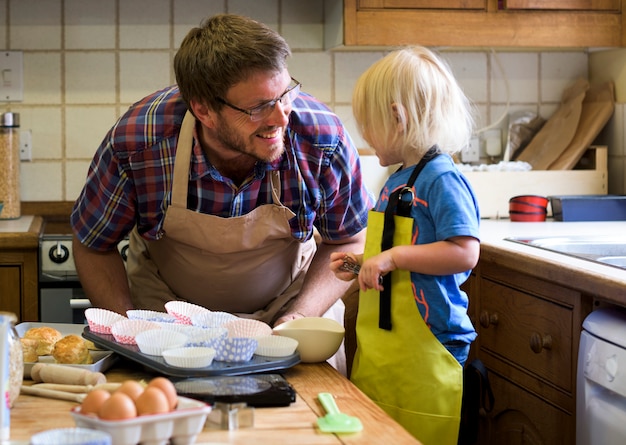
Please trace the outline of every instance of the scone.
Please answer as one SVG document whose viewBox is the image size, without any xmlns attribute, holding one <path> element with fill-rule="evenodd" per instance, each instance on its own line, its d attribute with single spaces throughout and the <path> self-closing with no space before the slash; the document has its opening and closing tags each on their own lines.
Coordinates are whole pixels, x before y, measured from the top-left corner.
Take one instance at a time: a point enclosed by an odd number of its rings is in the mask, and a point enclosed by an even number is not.
<svg viewBox="0 0 626 445">
<path fill-rule="evenodd" d="M 70 334 L 57 341 L 52 352 L 52 355 L 56 362 L 62 364 L 92 364 L 93 360 L 85 341 L 82 337 L 74 334 Z"/>
<path fill-rule="evenodd" d="M 25 338 L 19 338 L 22 345 L 23 357 L 23 362 L 33 363 L 38 361 L 37 348 L 39 342 L 37 340 Z"/>
<path fill-rule="evenodd" d="M 40 327 L 36 327 L 28 329 L 22 338 L 37 340 L 37 350 L 36 352 L 38 356 L 51 354 L 56 342 L 60 340 L 63 336 L 57 329 L 51 327 L 44 326 Z"/>
</svg>

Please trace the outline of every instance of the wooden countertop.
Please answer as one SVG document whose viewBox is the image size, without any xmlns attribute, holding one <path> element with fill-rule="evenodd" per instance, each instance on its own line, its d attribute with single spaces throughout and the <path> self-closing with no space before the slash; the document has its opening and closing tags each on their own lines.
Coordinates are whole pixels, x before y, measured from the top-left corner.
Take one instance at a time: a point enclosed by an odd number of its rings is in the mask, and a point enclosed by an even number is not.
<svg viewBox="0 0 626 445">
<path fill-rule="evenodd" d="M 605 302 L 626 307 L 626 270 L 581 259 L 505 240 L 508 237 L 565 236 L 588 235 L 626 235 L 626 221 L 606 222 L 561 222 L 557 221 L 535 222 L 511 222 L 507 220 L 481 220 L 481 259 L 491 261 L 517 270 L 596 297 Z"/>
<path fill-rule="evenodd" d="M 316 364 L 300 364 L 286 371 L 284 375 L 297 392 L 296 401 L 288 407 L 266 408 L 254 408 L 254 427 L 234 430 L 223 430 L 211 422 L 207 422 L 203 431 L 196 440 L 196 444 L 253 444 L 264 445 L 297 444 L 301 445 L 316 444 L 374 444 L 383 441 L 396 445 L 420 443 L 369 399 L 348 380 L 326 363 Z M 69 410 L 77 403 L 31 396 L 21 394 L 11 412 L 11 445 L 27 445 L 31 436 L 43 430 L 75 426 Z M 364 427 L 362 432 L 350 434 L 327 434 L 319 432 L 315 426 L 317 417 L 325 414 L 317 399 L 318 392 L 329 392 L 333 394 L 341 411 L 360 418 Z M 154 376 L 144 371 L 137 371 L 129 362 L 122 360 L 120 365 L 106 373 L 108 382 L 118 382 L 127 379 L 148 380 Z"/>
<path fill-rule="evenodd" d="M 18 219 L 8 220 L 0 220 L 0 248 L 12 249 L 33 248 L 38 248 L 39 244 L 39 237 L 42 232 L 44 225 L 44 219 L 40 216 L 25 215 Z"/>
</svg>

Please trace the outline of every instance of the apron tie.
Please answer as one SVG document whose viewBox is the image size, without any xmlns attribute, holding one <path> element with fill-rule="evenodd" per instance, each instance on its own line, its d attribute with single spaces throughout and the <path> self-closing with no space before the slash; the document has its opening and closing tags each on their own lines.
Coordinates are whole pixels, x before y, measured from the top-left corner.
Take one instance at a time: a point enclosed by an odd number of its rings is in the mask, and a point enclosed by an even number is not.
<svg viewBox="0 0 626 445">
<path fill-rule="evenodd" d="M 414 199 L 413 186 L 417 177 L 429 161 L 438 155 L 437 150 L 437 146 L 432 146 L 426 153 L 415 167 L 407 183 L 404 187 L 398 189 L 390 195 L 388 204 L 385 210 L 383 232 L 381 244 L 381 252 L 390 249 L 393 245 L 393 240 L 395 229 L 394 215 L 406 217 L 410 217 L 410 211 Z M 383 289 L 380 293 L 379 312 L 379 329 L 392 330 L 391 313 L 391 290 L 392 286 L 391 273 L 387 273 L 382 278 Z M 411 195 L 409 200 L 403 199 L 407 195 Z"/>
</svg>

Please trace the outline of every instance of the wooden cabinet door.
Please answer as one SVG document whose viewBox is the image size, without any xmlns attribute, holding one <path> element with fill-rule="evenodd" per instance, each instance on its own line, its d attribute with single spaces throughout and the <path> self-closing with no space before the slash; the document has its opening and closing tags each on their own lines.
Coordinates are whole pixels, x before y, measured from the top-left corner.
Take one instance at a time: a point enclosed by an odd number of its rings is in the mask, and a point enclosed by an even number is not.
<svg viewBox="0 0 626 445">
<path fill-rule="evenodd" d="M 15 313 L 18 318 L 18 322 L 31 321 L 39 321 L 38 258 L 37 249 L 17 249 L 15 250 L 0 250 L 0 311 L 7 311 Z"/>
<path fill-rule="evenodd" d="M 433 0 L 344 0 L 344 45 L 349 46 L 398 46 L 411 45 L 465 47 L 536 47 L 543 48 L 618 47 L 626 46 L 626 21 L 624 17 L 626 0 L 459 0 L 440 2 Z"/>
<path fill-rule="evenodd" d="M 0 265 L 0 311 L 5 311 L 14 313 L 19 319 L 21 316 L 21 274 L 21 269 L 20 265 Z"/>
<path fill-rule="evenodd" d="M 495 404 L 486 421 L 482 421 L 479 436 L 479 443 L 485 445 L 570 445 L 575 443 L 575 423 L 572 415 L 544 400 L 538 395 L 533 394 L 513 384 L 498 374 L 490 371 L 489 376 L 490 384 L 494 393 Z"/>
<path fill-rule="evenodd" d="M 487 4 L 487 0 L 359 0 L 359 8 L 383 8 L 426 9 L 486 9 Z"/>
<path fill-rule="evenodd" d="M 621 0 L 548 0 L 506 0 L 504 3 L 506 9 L 514 9 L 561 10 L 592 11 L 604 11 L 621 12 Z"/>
</svg>

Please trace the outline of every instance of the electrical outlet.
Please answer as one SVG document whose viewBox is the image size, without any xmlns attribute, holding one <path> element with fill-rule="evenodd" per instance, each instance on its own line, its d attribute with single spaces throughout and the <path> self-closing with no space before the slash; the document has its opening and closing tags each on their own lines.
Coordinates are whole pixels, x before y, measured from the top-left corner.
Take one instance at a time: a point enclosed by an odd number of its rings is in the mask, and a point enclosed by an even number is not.
<svg viewBox="0 0 626 445">
<path fill-rule="evenodd" d="M 480 158 L 480 142 L 478 137 L 474 137 L 470 139 L 470 144 L 464 148 L 461 152 L 461 159 L 463 163 L 479 162 Z"/>
<path fill-rule="evenodd" d="M 20 161 L 32 161 L 32 136 L 30 130 L 24 130 L 20 132 Z"/>
</svg>

